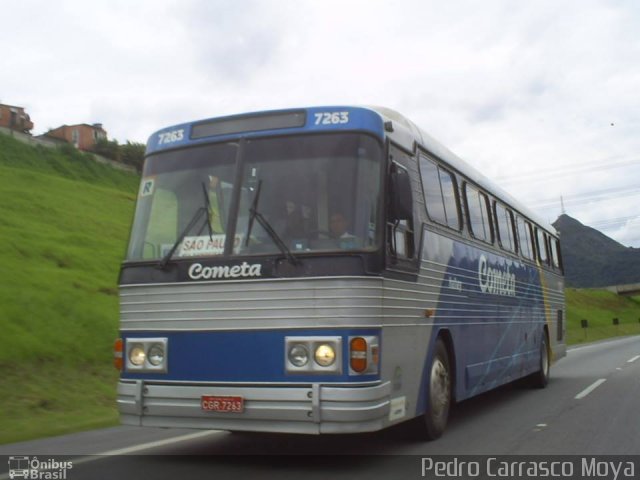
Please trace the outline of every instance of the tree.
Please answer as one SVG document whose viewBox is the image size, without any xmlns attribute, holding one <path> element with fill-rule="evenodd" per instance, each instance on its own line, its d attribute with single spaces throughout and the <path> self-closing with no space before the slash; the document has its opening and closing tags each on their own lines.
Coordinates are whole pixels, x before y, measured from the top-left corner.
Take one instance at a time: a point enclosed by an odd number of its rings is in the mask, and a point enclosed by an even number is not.
<svg viewBox="0 0 640 480">
<path fill-rule="evenodd" d="M 127 144 L 120 145 L 119 149 L 119 153 L 120 161 L 125 164 L 135 167 L 138 172 L 141 172 L 144 160 L 145 148 L 145 144 L 127 141 Z"/>
<path fill-rule="evenodd" d="M 93 149 L 93 152 L 99 155 L 116 161 L 120 161 L 119 154 L 120 156 L 120 147 L 118 144 L 117 140 L 108 140 L 105 138 L 101 138 L 97 140 L 97 141 Z"/>
</svg>

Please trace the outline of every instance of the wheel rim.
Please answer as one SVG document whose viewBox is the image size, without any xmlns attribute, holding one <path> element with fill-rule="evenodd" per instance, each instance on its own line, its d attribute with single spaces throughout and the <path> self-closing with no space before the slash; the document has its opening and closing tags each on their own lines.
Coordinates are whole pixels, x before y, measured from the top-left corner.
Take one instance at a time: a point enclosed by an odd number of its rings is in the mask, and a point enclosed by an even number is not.
<svg viewBox="0 0 640 480">
<path fill-rule="evenodd" d="M 543 342 L 541 351 L 542 371 L 545 377 L 547 377 L 549 373 L 549 357 L 547 349 L 546 342 Z"/>
<path fill-rule="evenodd" d="M 449 402 L 450 382 L 448 369 L 447 368 L 440 358 L 436 358 L 432 365 L 430 383 L 430 390 L 431 408 L 432 412 L 435 417 L 442 417 L 446 412 L 448 408 Z"/>
</svg>

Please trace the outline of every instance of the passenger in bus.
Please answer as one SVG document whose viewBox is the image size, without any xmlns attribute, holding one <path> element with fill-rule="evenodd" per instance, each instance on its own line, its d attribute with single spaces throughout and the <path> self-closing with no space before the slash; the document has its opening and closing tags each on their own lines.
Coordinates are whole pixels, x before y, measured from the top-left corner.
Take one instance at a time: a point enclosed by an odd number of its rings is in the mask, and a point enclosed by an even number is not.
<svg viewBox="0 0 640 480">
<path fill-rule="evenodd" d="M 329 231 L 331 238 L 340 239 L 355 238 L 355 236 L 348 232 L 348 221 L 344 215 L 340 212 L 336 212 L 331 215 L 329 221 Z"/>
</svg>

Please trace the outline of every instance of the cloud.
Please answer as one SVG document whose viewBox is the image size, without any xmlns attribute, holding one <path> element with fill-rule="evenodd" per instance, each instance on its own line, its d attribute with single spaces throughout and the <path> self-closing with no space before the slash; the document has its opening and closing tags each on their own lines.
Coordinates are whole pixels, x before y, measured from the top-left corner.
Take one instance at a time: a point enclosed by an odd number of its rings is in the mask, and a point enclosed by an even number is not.
<svg viewBox="0 0 640 480">
<path fill-rule="evenodd" d="M 11 46 L 0 58 L 0 101 L 26 106 L 36 125 L 36 134 L 63 123 L 100 122 L 118 140 L 144 141 L 157 128 L 184 121 L 263 109 L 324 104 L 384 105 L 399 110 L 489 177 L 514 177 L 524 172 L 547 173 L 564 165 L 574 166 L 571 175 L 504 184 L 513 195 L 534 206 L 554 197 L 557 203 L 539 209 L 540 214 L 553 221 L 560 212 L 559 196 L 586 195 L 591 191 L 625 187 L 636 171 L 632 167 L 583 172 L 578 165 L 636 158 L 640 147 L 637 86 L 640 82 L 640 45 L 636 39 L 640 8 L 632 2 L 608 0 L 514 2 L 503 0 L 441 2 L 401 0 L 390 2 L 381 0 L 229 1 L 217 0 L 92 1 L 67 0 L 47 3 L 24 0 L 4 7 L 12 21 L 0 30 L 0 43 Z M 604 200 L 574 204 L 568 212 L 584 222 L 631 216 L 637 197 L 625 197 L 623 201 Z"/>
</svg>

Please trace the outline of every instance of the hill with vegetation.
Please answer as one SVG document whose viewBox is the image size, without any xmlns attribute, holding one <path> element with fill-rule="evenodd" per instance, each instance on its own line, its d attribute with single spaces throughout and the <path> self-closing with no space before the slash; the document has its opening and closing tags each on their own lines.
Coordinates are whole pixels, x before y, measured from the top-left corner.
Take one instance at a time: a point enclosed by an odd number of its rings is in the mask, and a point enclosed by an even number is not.
<svg viewBox="0 0 640 480">
<path fill-rule="evenodd" d="M 565 278 L 567 286 L 582 288 L 591 288 L 636 283 L 640 282 L 640 249 L 624 246 L 595 229 L 584 225 L 575 219 L 567 215 L 562 215 L 553 224 L 560 233 L 562 254 L 565 270 Z"/>
<path fill-rule="evenodd" d="M 95 162 L 92 157 L 69 146 L 53 148 L 27 146 L 6 135 L 0 134 L 0 326 L 0 443 L 113 423 L 117 418 L 114 407 L 116 372 L 111 366 L 113 341 L 117 335 L 118 315 L 117 278 L 132 217 L 139 177 Z"/>
</svg>

